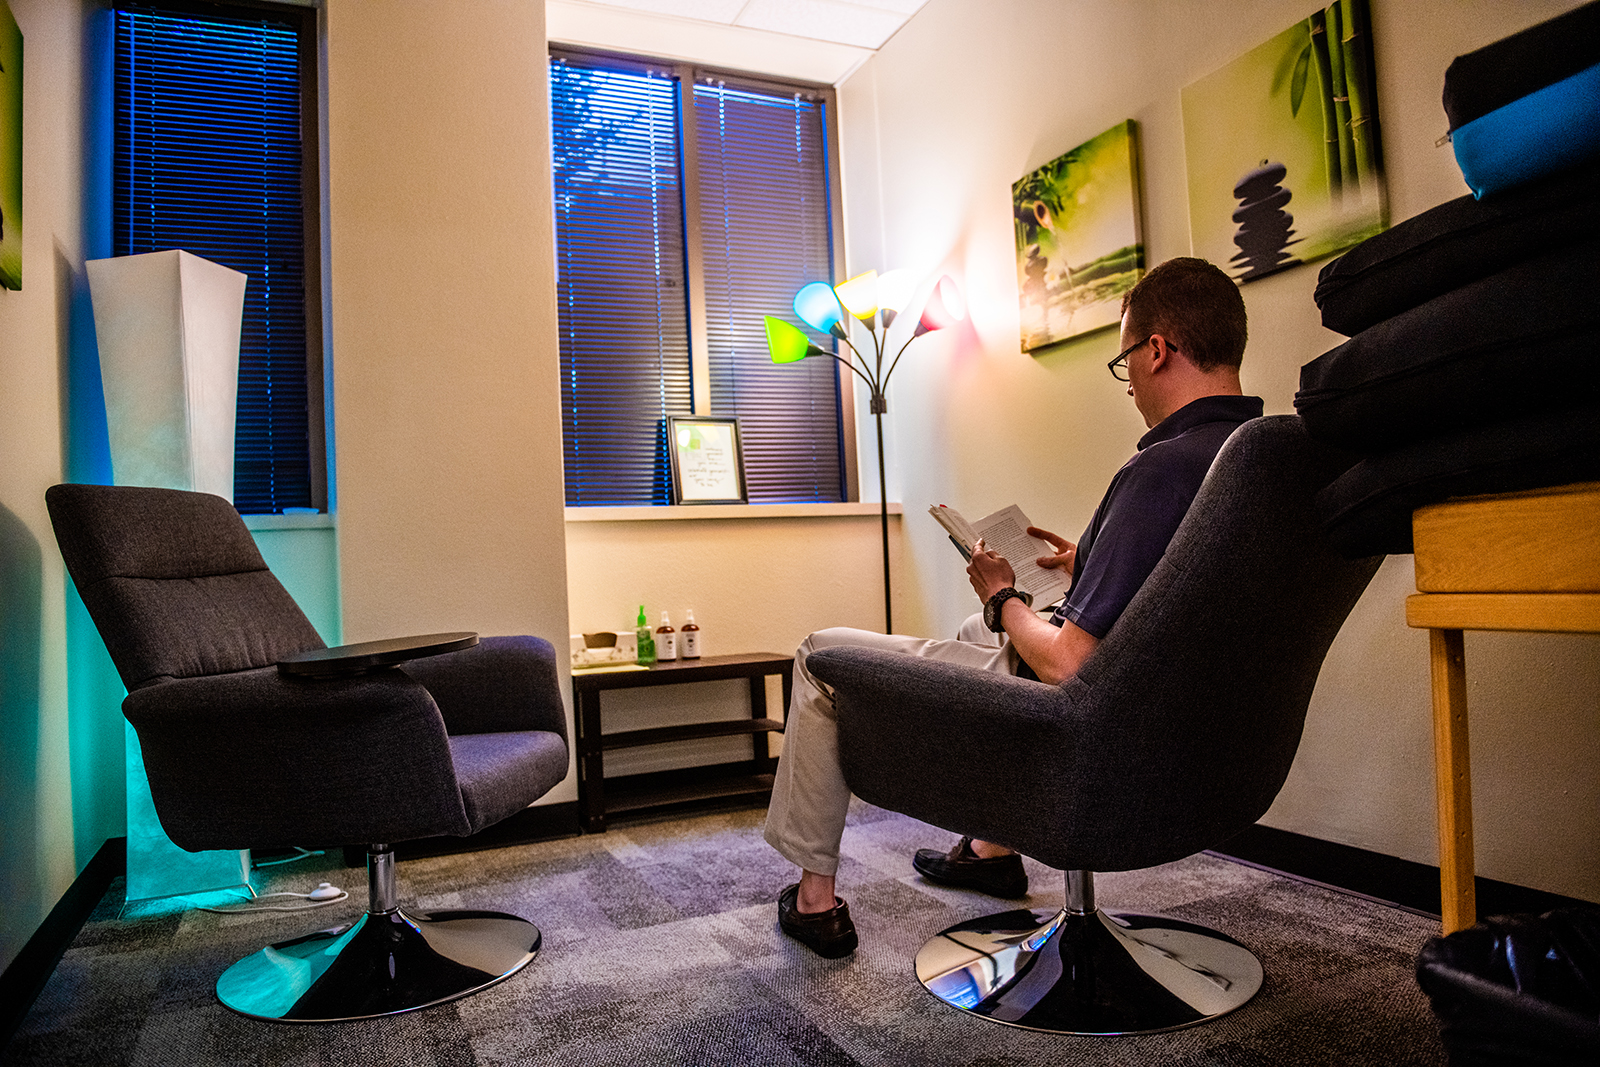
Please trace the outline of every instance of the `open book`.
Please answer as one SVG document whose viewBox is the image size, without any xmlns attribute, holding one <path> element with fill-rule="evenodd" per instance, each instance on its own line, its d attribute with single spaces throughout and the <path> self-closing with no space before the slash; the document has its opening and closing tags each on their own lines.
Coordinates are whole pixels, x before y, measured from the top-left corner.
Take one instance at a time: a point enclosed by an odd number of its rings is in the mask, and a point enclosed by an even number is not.
<svg viewBox="0 0 1600 1067">
<path fill-rule="evenodd" d="M 1060 568 L 1040 568 L 1035 561 L 1038 557 L 1055 554 L 1055 549 L 1047 541 L 1027 535 L 1026 529 L 1032 524 L 1015 504 L 970 523 L 956 510 L 943 505 L 929 507 L 929 513 L 943 526 L 962 555 L 970 561 L 973 545 L 981 538 L 987 548 L 1003 557 L 1011 564 L 1016 576 L 1015 587 L 1031 595 L 1036 606 L 1043 607 L 1064 597 L 1072 581 L 1070 574 Z"/>
</svg>

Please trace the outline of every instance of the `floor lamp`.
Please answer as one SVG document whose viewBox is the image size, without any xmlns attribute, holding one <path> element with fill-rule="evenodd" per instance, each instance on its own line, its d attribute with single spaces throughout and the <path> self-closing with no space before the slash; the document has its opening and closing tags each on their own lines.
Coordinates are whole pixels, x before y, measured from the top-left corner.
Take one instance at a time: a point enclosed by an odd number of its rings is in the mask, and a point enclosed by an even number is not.
<svg viewBox="0 0 1600 1067">
<path fill-rule="evenodd" d="M 848 348 L 848 356 L 823 348 L 792 323 L 768 315 L 765 319 L 770 358 L 777 364 L 793 363 L 812 355 L 828 355 L 848 367 L 869 386 L 870 408 L 876 423 L 885 604 L 885 633 L 893 631 L 883 419 L 886 408 L 885 390 L 902 354 L 911 343 L 926 333 L 952 325 L 964 318 L 964 304 L 958 287 L 949 276 L 942 276 L 931 292 L 916 327 L 884 368 L 885 347 L 890 328 L 913 293 L 915 278 L 907 271 L 891 271 L 882 275 L 870 270 L 836 286 L 817 281 L 803 286 L 794 297 L 794 312 L 809 326 L 840 341 Z M 871 358 L 850 341 L 845 323 L 850 316 L 864 324 L 872 341 Z"/>
</svg>

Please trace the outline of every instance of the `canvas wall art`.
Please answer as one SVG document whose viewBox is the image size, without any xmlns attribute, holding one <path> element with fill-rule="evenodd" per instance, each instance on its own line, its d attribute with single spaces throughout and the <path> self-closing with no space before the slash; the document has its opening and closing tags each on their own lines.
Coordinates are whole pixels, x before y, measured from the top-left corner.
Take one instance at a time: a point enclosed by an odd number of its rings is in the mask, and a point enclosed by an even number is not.
<svg viewBox="0 0 1600 1067">
<path fill-rule="evenodd" d="M 1387 225 L 1367 0 L 1337 0 L 1181 92 L 1193 253 L 1223 267 L 1235 280 L 1246 281 L 1338 252 L 1381 231 Z"/>
<path fill-rule="evenodd" d="M 0 287 L 16 290 L 22 287 L 22 144 L 23 38 L 6 0 L 0 0 Z"/>
<path fill-rule="evenodd" d="M 1129 119 L 1028 174 L 1012 186 L 1020 300 L 1022 350 L 1030 351 L 1120 322 L 1121 295 L 1144 274 L 1144 255 L 1140 224 L 1136 123 Z"/>
</svg>

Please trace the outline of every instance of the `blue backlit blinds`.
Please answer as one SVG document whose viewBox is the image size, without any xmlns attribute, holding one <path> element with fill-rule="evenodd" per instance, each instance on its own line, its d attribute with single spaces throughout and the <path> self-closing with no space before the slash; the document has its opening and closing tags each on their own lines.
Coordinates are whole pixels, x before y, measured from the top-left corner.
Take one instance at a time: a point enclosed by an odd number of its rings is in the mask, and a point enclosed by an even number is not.
<svg viewBox="0 0 1600 1067">
<path fill-rule="evenodd" d="M 248 274 L 241 337 L 235 461 L 235 506 L 246 514 L 312 506 L 307 368 L 306 264 L 307 238 L 302 210 L 302 127 L 301 20 L 245 9 L 226 13 L 146 4 L 123 4 L 115 15 L 114 253 L 121 256 L 178 248 Z"/>
<path fill-rule="evenodd" d="M 841 500 L 837 374 L 831 359 L 775 368 L 767 356 L 762 315 L 787 313 L 795 290 L 808 281 L 831 279 L 827 161 L 821 103 L 802 94 L 732 89 L 719 82 L 694 87 L 692 128 L 686 135 L 680 120 L 682 87 L 674 70 L 627 61 L 558 55 L 550 59 L 566 499 L 569 505 L 670 504 L 664 417 L 694 414 L 688 291 L 699 284 L 708 316 L 704 353 L 711 386 L 703 414 L 739 417 L 751 502 Z M 685 203 L 699 226 L 701 272 L 693 275 L 686 252 Z M 684 136 L 695 136 L 695 166 L 685 167 Z"/>
<path fill-rule="evenodd" d="M 670 504 L 663 419 L 667 416 L 693 414 L 690 366 L 676 80 L 671 75 L 645 69 L 606 69 L 555 57 L 551 62 L 554 197 L 566 501 L 570 505 Z"/>
<path fill-rule="evenodd" d="M 821 356 L 779 367 L 769 360 L 763 314 L 788 317 L 795 292 L 808 282 L 831 279 L 829 188 L 823 103 L 804 94 L 735 88 L 719 81 L 695 84 L 700 216 L 707 318 L 711 408 L 715 414 L 740 418 L 751 501 L 841 501 L 841 460 L 837 363 Z"/>
</svg>

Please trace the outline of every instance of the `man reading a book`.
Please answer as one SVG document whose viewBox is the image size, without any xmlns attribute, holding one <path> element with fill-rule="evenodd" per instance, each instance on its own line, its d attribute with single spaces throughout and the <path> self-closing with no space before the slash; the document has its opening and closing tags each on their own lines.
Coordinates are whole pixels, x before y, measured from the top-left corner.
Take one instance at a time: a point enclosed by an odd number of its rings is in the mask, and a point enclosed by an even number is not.
<svg viewBox="0 0 1600 1067">
<path fill-rule="evenodd" d="M 1264 413 L 1261 398 L 1243 396 L 1238 373 L 1247 337 L 1246 311 L 1237 287 L 1221 270 L 1201 259 L 1179 258 L 1160 264 L 1123 296 L 1120 353 L 1109 368 L 1131 395 L 1148 428 L 1134 456 L 1118 471 L 1077 544 L 1044 530 L 1029 529 L 1056 549 L 1037 563 L 1070 571 L 1073 580 L 1067 597 L 1049 618 L 1041 617 L 1015 589 L 1012 564 L 989 550 L 974 551 L 967 572 L 984 611 L 965 622 L 957 640 L 928 640 L 839 627 L 811 634 L 798 649 L 784 741 L 765 829 L 765 840 L 802 869 L 800 881 L 779 895 L 780 928 L 820 954 L 834 959 L 853 951 L 858 941 L 845 903 L 835 894 L 835 876 L 850 794 L 840 769 L 832 693 L 805 669 L 805 658 L 814 649 L 835 645 L 855 645 L 897 651 L 1058 684 L 1074 676 L 1151 573 L 1181 522 L 1217 452 L 1235 427 Z M 1019 856 L 1000 846 L 964 838 L 949 853 L 920 849 L 912 865 L 929 880 L 1010 896 L 1025 895 L 1028 882 Z"/>
</svg>

